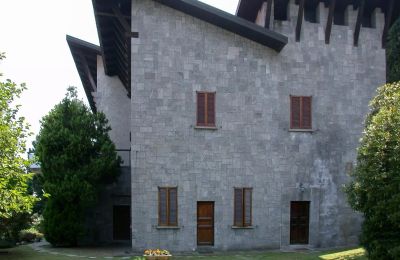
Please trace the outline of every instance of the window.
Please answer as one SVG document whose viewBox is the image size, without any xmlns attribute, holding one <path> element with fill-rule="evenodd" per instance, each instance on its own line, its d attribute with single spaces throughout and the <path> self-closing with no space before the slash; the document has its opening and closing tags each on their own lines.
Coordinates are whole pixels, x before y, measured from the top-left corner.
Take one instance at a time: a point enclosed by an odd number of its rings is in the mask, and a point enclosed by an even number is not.
<svg viewBox="0 0 400 260">
<path fill-rule="evenodd" d="M 290 96 L 291 106 L 290 110 L 291 110 L 290 128 L 293 129 L 312 129 L 312 97 L 308 96 L 309 97 L 301 96 Z"/>
<path fill-rule="evenodd" d="M 234 191 L 234 226 L 241 227 L 248 227 L 252 225 L 252 188 L 235 188 Z"/>
<path fill-rule="evenodd" d="M 197 92 L 197 126 L 215 127 L 215 92 Z"/>
<path fill-rule="evenodd" d="M 159 226 L 177 226 L 177 188 L 163 188 L 159 187 Z"/>
</svg>

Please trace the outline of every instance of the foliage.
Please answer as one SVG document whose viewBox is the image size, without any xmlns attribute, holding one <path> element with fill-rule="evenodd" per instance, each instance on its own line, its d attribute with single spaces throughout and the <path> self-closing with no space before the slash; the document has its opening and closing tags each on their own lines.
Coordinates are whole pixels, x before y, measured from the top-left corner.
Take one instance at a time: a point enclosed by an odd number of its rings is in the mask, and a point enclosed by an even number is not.
<svg viewBox="0 0 400 260">
<path fill-rule="evenodd" d="M 96 203 L 99 192 L 105 184 L 115 181 L 119 171 L 120 158 L 116 154 L 115 147 L 108 135 L 110 128 L 104 114 L 100 113 L 93 114 L 83 102 L 77 99 L 76 89 L 70 86 L 65 98 L 50 111 L 41 121 L 41 129 L 35 143 L 35 153 L 40 163 L 43 176 L 43 188 L 49 195 L 43 214 L 44 220 L 43 225 L 46 240 L 57 246 L 75 246 L 85 231 L 84 226 L 85 210 Z"/>
<path fill-rule="evenodd" d="M 33 213 L 43 214 L 41 213 L 43 213 L 44 206 L 47 200 L 47 199 L 44 193 L 43 186 L 43 177 L 42 173 L 38 172 L 39 173 L 34 173 L 33 172 L 32 177 L 28 182 L 28 192 L 31 194 L 35 194 L 35 196 L 39 199 L 35 204 L 33 208 Z"/>
<path fill-rule="evenodd" d="M 19 236 L 19 241 L 28 242 L 28 243 L 35 242 L 40 242 L 44 235 L 37 230 L 33 228 L 28 228 L 30 229 L 25 229 L 20 231 Z"/>
<path fill-rule="evenodd" d="M 29 215 L 33 206 L 37 199 L 27 192 L 27 183 L 31 177 L 27 172 L 28 161 L 21 156 L 25 153 L 25 140 L 30 134 L 26 123 L 24 117 L 19 117 L 18 113 L 20 106 L 14 104 L 16 100 L 26 88 L 24 84 L 18 85 L 7 78 L 5 81 L 0 81 L 0 240 L 13 240 L 17 239 L 19 230 L 28 224 L 29 220 Z M 6 57 L 0 52 L 0 60 Z"/>
<path fill-rule="evenodd" d="M 368 252 L 370 259 L 400 259 L 400 188 L 400 86 L 400 82 L 396 83 L 388 84 L 378 89 L 378 94 L 372 101 L 370 105 L 372 110 L 367 119 L 365 132 L 358 150 L 357 166 L 354 173 L 354 181 L 346 188 L 350 204 L 355 209 L 363 213 L 365 218 L 362 233 L 361 242 Z"/>
<path fill-rule="evenodd" d="M 397 20 L 392 26 L 390 30 L 388 35 L 387 52 L 387 82 L 390 83 L 400 81 L 400 18 L 397 19 Z"/>
</svg>

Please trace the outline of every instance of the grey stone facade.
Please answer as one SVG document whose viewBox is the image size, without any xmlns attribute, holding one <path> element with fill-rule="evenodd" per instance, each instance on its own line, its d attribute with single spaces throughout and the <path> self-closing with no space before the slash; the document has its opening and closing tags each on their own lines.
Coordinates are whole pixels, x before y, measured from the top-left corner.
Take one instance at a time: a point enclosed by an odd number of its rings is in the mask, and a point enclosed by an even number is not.
<svg viewBox="0 0 400 260">
<path fill-rule="evenodd" d="M 113 234 L 114 229 L 113 224 L 114 223 L 113 216 L 113 207 L 122 205 L 127 206 L 131 205 L 130 187 L 131 177 L 131 167 L 122 167 L 121 170 L 120 175 L 117 182 L 106 186 L 105 190 L 103 190 L 98 199 L 99 203 L 94 208 L 87 212 L 86 225 L 87 232 L 80 244 L 85 245 L 104 245 L 118 243 L 122 243 L 126 244 L 131 242 L 128 240 L 122 241 L 114 239 Z"/>
<path fill-rule="evenodd" d="M 327 8 L 319 7 L 320 24 L 303 22 L 301 41 L 295 42 L 295 18 L 297 7 L 291 2 L 289 9 L 290 21 L 274 21 L 273 30 L 289 37 L 289 43 L 280 53 L 151 0 L 132 0 L 132 31 L 140 32 L 140 38 L 131 40 L 132 56 L 131 60 L 132 88 L 130 130 L 132 134 L 131 178 L 132 210 L 132 247 L 136 250 L 159 247 L 177 251 L 196 251 L 196 201 L 215 201 L 215 249 L 284 248 L 289 246 L 290 201 L 310 201 L 310 247 L 330 247 L 356 244 L 361 218 L 348 207 L 342 187 L 349 179 L 348 170 L 356 159 L 356 148 L 363 129 L 363 121 L 368 111 L 368 103 L 378 86 L 385 82 L 385 54 L 381 46 L 381 29 L 362 28 L 359 47 L 353 47 L 353 26 L 333 26 L 330 45 L 324 43 L 324 30 Z M 178 186 L 178 229 L 162 229 L 158 227 L 158 186 Z M 312 96 L 313 132 L 294 132 L 289 129 L 289 95 Z M 252 227 L 247 229 L 233 229 L 233 187 L 253 187 Z M 196 91 L 216 91 L 216 114 L 217 130 L 196 129 Z M 382 27 L 384 15 L 377 13 L 375 23 L 377 27 Z M 353 23 L 356 15 L 348 11 L 349 23 Z"/>
<path fill-rule="evenodd" d="M 81 244 L 98 244 L 123 243 L 130 243 L 130 240 L 124 241 L 115 240 L 113 236 L 114 227 L 113 212 L 114 206 L 131 206 L 131 178 L 130 155 L 130 119 L 131 109 L 130 100 L 124 87 L 118 77 L 110 77 L 105 75 L 102 57 L 98 55 L 97 60 L 97 91 L 92 93 L 95 101 L 97 110 L 103 112 L 106 116 L 112 128 L 109 134 L 116 147 L 117 152 L 123 161 L 119 176 L 117 182 L 106 186 L 104 191 L 100 194 L 98 205 L 87 214 L 86 226 L 88 232 Z"/>
</svg>

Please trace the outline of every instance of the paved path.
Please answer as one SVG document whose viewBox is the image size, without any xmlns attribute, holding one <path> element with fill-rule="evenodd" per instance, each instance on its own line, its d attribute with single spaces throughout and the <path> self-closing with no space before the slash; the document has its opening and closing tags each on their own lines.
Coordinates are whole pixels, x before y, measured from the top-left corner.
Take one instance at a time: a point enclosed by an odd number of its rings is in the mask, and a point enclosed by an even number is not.
<svg viewBox="0 0 400 260">
<path fill-rule="evenodd" d="M 111 259 L 115 258 L 122 259 L 131 259 L 134 255 L 131 251 L 129 246 L 122 246 L 118 245 L 114 246 L 90 247 L 66 248 L 56 248 L 52 247 L 49 243 L 43 240 L 42 242 L 36 242 L 28 245 L 36 251 L 50 254 L 57 255 L 67 256 L 75 258 L 105 259 Z"/>
</svg>

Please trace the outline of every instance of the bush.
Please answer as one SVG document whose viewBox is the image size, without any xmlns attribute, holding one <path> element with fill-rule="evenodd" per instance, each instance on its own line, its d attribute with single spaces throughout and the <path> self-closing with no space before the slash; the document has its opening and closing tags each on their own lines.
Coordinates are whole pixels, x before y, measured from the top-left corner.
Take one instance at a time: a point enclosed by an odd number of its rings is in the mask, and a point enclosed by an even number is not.
<svg viewBox="0 0 400 260">
<path fill-rule="evenodd" d="M 108 134 L 111 129 L 104 114 L 99 112 L 94 115 L 82 101 L 77 99 L 76 88 L 69 88 L 66 97 L 57 105 L 41 121 L 41 129 L 35 143 L 35 153 L 40 163 L 42 172 L 41 185 L 48 196 L 43 213 L 43 228 L 46 240 L 56 246 L 75 246 L 85 233 L 85 214 L 89 208 L 95 205 L 99 195 L 106 185 L 115 181 L 119 173 L 120 159 Z"/>
<path fill-rule="evenodd" d="M 392 26 L 389 32 L 386 52 L 387 56 L 387 82 L 390 83 L 400 81 L 400 18 L 396 20 L 396 21 Z"/>
<path fill-rule="evenodd" d="M 357 166 L 353 174 L 354 178 L 353 182 L 346 187 L 350 205 L 355 209 L 363 213 L 364 217 L 364 221 L 362 229 L 361 243 L 368 252 L 369 259 L 382 259 L 389 260 L 400 259 L 400 213 L 399 209 L 400 201 L 400 125 L 400 82 L 392 84 L 388 84 L 378 89 L 378 94 L 371 103 L 372 112 L 369 115 L 366 122 L 365 132 L 358 150 Z"/>
<path fill-rule="evenodd" d="M 16 244 L 13 241 L 5 240 L 0 239 L 0 249 L 10 248 L 14 246 Z"/>
<path fill-rule="evenodd" d="M 28 192 L 28 182 L 33 175 L 27 173 L 26 168 L 28 161 L 22 156 L 25 152 L 25 144 L 26 138 L 30 135 L 29 130 L 24 118 L 19 116 L 18 110 L 20 106 L 16 104 L 17 100 L 26 88 L 24 84 L 18 85 L 8 79 L 3 80 L 2 74 L 0 72 L 0 240 L 7 241 L 13 241 L 17 240 L 19 231 L 29 224 L 30 216 L 33 206 L 38 199 Z M 4 54 L 0 52 L 0 61 L 4 58 Z"/>
<path fill-rule="evenodd" d="M 16 214 L 14 215 L 10 218 L 0 218 L 0 240 L 6 241 L 15 245 L 16 241 L 17 243 L 19 239 L 19 232 L 24 229 L 29 228 L 32 222 L 31 216 L 29 214 L 25 213 L 26 214 Z"/>
<path fill-rule="evenodd" d="M 22 230 L 19 235 L 19 240 L 22 242 L 29 242 L 27 243 L 35 242 L 39 242 L 42 240 L 43 236 L 43 234 L 36 230 L 32 228 L 30 229 Z"/>
</svg>

